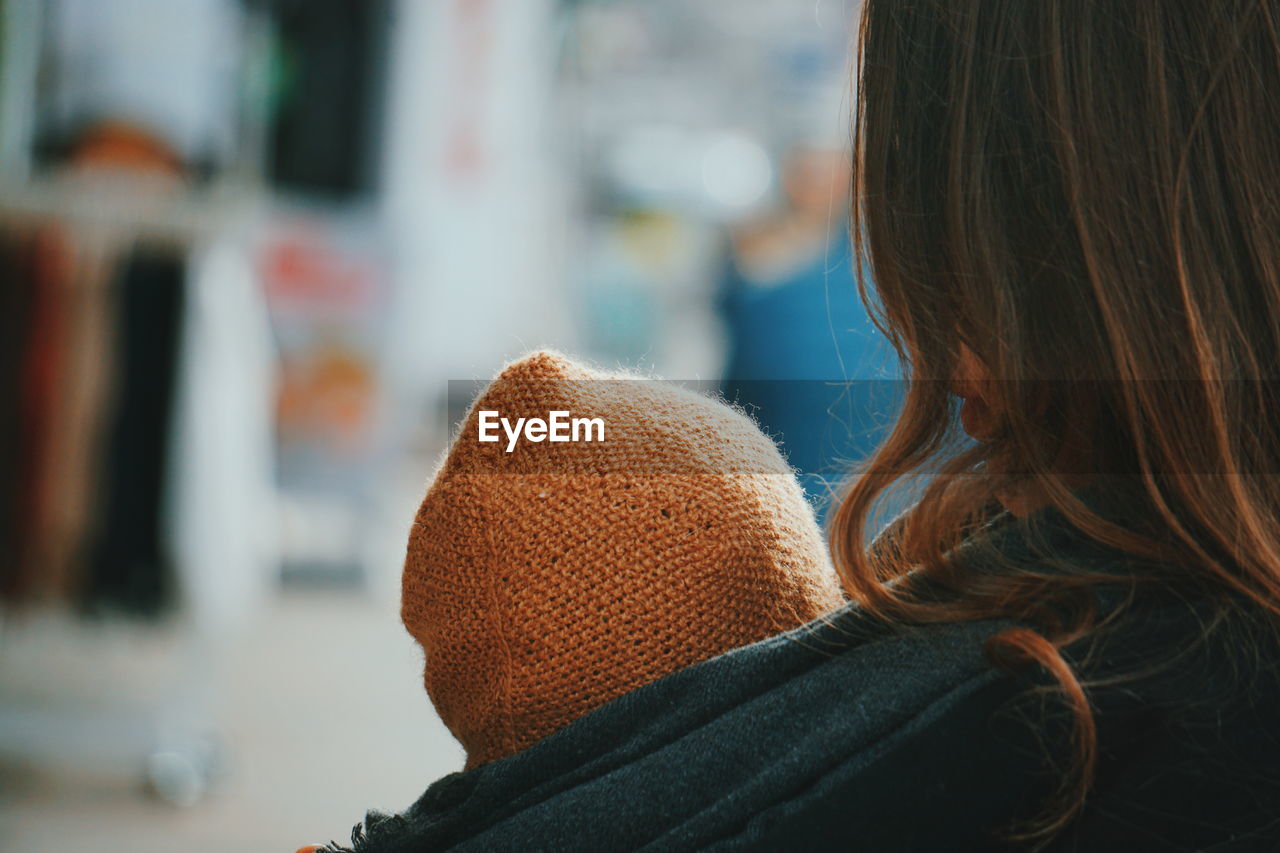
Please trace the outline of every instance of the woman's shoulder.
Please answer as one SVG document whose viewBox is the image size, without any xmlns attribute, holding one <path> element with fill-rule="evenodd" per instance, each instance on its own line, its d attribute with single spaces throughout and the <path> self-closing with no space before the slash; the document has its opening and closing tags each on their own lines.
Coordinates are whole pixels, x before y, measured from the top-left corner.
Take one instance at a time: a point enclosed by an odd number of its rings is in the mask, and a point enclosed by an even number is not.
<svg viewBox="0 0 1280 853">
<path fill-rule="evenodd" d="M 983 657 L 982 644 L 1001 623 L 977 623 L 898 631 L 876 623 L 853 607 L 808 626 L 715 658 L 627 694 L 513 757 L 441 780 L 405 813 L 392 819 L 376 815 L 364 851 L 397 850 L 391 838 L 408 834 L 434 849 L 485 850 L 552 848 L 563 850 L 700 849 L 774 849 L 784 841 L 852 840 L 851 827 L 876 850 L 893 838 L 914 838 L 919 845 L 966 837 L 976 841 L 1037 792 L 1037 754 L 1012 717 L 1004 727 L 992 723 L 995 713 L 1026 687 L 992 669 Z M 936 800 L 933 820 L 921 823 L 915 801 L 923 791 Z"/>
<path fill-rule="evenodd" d="M 989 622 L 909 628 L 890 626 L 850 606 L 810 625 L 699 664 L 621 697 L 517 755 L 437 782 L 412 808 L 395 817 L 375 815 L 361 850 L 440 849 L 481 850 L 775 849 L 823 845 L 869 849 L 991 849 L 1003 830 L 1036 813 L 1069 761 L 1070 718 L 1050 679 L 1032 670 L 1010 673 L 991 667 L 983 650 L 988 638 L 1011 623 Z M 1185 839 L 1221 838 L 1219 830 L 1260 834 L 1261 803 L 1278 789 L 1266 773 L 1280 762 L 1266 712 L 1275 709 L 1274 653 L 1259 645 L 1248 658 L 1237 645 L 1243 636 L 1266 637 L 1257 623 L 1234 617 L 1221 621 L 1222 633 L 1203 631 L 1210 612 L 1202 603 L 1143 599 L 1113 623 L 1102 642 L 1074 649 L 1097 713 L 1101 759 L 1098 780 L 1084 815 L 1062 840 L 1062 849 L 1103 849 L 1115 837 L 1155 844 L 1153 815 L 1172 810 L 1202 831 Z M 1132 679 L 1118 678 L 1136 660 L 1150 663 L 1168 652 L 1174 656 Z M 1218 790 L 1194 795 L 1208 779 Z M 1261 702 L 1245 700 L 1266 686 Z"/>
<path fill-rule="evenodd" d="M 1153 603 L 1137 602 L 1108 630 L 1072 651 L 1094 709 L 1099 749 L 1096 779 L 1084 812 L 1053 849 L 1092 850 L 1121 843 L 1128 849 L 1200 850 L 1280 850 L 1280 644 L 1273 618 L 1248 602 L 1225 595 L 1187 597 L 1164 594 Z"/>
</svg>

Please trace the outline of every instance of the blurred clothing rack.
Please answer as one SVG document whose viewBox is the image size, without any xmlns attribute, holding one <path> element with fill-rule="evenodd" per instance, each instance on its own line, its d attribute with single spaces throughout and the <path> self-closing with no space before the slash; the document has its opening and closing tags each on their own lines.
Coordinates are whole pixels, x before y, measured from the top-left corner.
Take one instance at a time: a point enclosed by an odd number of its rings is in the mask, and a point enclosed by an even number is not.
<svg viewBox="0 0 1280 853">
<path fill-rule="evenodd" d="M 179 192 L 160 195 L 141 178 L 133 188 L 113 176 L 34 185 L 0 195 L 0 237 L 31 262 L 5 269 L 10 342 L 3 393 L 17 417 L 3 437 L 9 517 L 0 611 L 0 756 L 30 762 L 133 769 L 165 800 L 193 803 L 216 778 L 221 750 L 214 717 L 225 654 L 241 622 L 256 608 L 275 572 L 272 395 L 275 358 L 263 297 L 253 274 L 242 204 L 193 200 Z M 164 659 L 163 666 L 137 666 L 132 659 Z M 90 670 L 93 677 L 77 677 L 71 662 Z"/>
<path fill-rule="evenodd" d="M 0 281 L 6 306 L 39 296 L 41 321 L 25 327 L 17 309 L 0 318 L 16 344 L 40 336 L 0 398 L 19 386 L 29 417 L 11 422 L 32 444 L 79 448 L 56 456 L 65 501 L 39 498 L 67 535 L 44 536 L 56 558 L 29 564 L 42 572 L 28 596 L 0 596 L 0 755 L 40 764 L 59 758 L 139 771 L 170 802 L 191 803 L 214 779 L 218 751 L 214 717 L 227 647 L 281 574 L 275 402 L 281 358 L 269 316 L 261 253 L 276 230 L 315 231 L 306 222 L 369 221 L 374 210 L 391 0 L 0 0 L 0 234 L 61 245 L 64 270 L 54 285 L 23 293 L 13 278 Z M 130 554 L 166 566 L 168 591 L 142 589 L 133 605 L 84 606 L 93 562 L 72 551 L 77 540 L 116 578 L 142 577 Z M 0 454 L 30 481 L 37 462 L 2 446 L 14 436 L 0 432 Z M 16 553 L 0 554 L 0 582 L 15 576 Z M 62 409 L 40 408 L 41 393 L 59 397 Z M 118 455 L 90 477 L 90 461 Z M 288 63 L 288 86 L 276 75 Z M 85 534 L 86 516 L 98 529 Z"/>
</svg>

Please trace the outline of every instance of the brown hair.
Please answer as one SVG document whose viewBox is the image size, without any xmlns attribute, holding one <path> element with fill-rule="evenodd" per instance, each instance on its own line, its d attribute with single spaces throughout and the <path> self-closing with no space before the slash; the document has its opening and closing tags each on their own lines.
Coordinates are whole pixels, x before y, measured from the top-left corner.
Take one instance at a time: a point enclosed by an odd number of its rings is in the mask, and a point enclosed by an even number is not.
<svg viewBox="0 0 1280 853">
<path fill-rule="evenodd" d="M 860 280 L 863 297 L 904 361 L 909 378 L 901 417 L 831 515 L 832 550 L 850 595 L 873 611 L 901 621 L 930 622 L 1009 617 L 1034 625 L 996 635 L 992 656 L 1038 662 L 1054 676 L 1075 713 L 1076 753 L 1057 800 L 1018 837 L 1043 841 L 1079 812 L 1091 780 L 1096 744 L 1087 687 L 1064 658 L 1062 647 L 1102 629 L 1090 592 L 1104 578 L 1084 565 L 1049 571 L 972 572 L 954 555 L 960 542 L 972 542 L 1000 499 L 1018 494 L 1055 509 L 1087 537 L 1137 557 L 1131 583 L 1174 584 L 1252 601 L 1280 614 L 1280 395 L 1280 35 L 1280 7 L 1274 0 L 1222 0 L 1214 3 L 1129 0 L 864 0 L 860 33 L 854 188 L 854 235 L 869 264 L 876 295 Z M 989 370 L 988 399 L 998 427 L 976 445 L 957 430 L 953 377 L 966 349 Z M 915 505 L 870 549 L 864 541 L 868 518 L 888 488 L 921 471 L 934 474 Z M 1126 523 L 1098 512 L 1080 498 L 1079 487 L 1105 476 L 1127 496 Z M 919 577 L 956 591 L 944 604 L 911 594 Z"/>
</svg>

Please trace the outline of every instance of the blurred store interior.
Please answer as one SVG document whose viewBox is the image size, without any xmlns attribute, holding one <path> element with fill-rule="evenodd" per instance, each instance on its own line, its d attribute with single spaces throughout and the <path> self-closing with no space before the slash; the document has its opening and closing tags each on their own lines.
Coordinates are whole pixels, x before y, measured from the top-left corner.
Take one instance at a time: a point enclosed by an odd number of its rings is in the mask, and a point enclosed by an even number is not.
<svg viewBox="0 0 1280 853">
<path fill-rule="evenodd" d="M 409 523 L 450 430 L 450 380 L 481 380 L 522 351 L 543 345 L 676 379 L 718 382 L 781 442 L 820 506 L 826 485 L 868 449 L 890 414 L 895 359 L 858 297 L 847 235 L 850 60 L 857 0 L 0 0 L 0 389 L 8 415 L 0 444 L 0 848 L 17 851 L 285 850 L 346 835 L 365 808 L 401 809 L 462 758 L 421 689 L 421 656 L 398 623 L 399 574 Z"/>
</svg>

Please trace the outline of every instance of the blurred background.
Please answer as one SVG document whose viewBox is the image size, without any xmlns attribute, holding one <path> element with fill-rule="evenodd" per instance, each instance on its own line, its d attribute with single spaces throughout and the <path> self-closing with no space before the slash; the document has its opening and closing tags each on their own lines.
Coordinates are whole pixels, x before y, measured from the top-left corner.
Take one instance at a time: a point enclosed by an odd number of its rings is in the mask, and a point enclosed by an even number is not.
<svg viewBox="0 0 1280 853">
<path fill-rule="evenodd" d="M 459 405 L 458 390 L 533 346 L 555 346 L 606 366 L 639 367 L 675 379 L 717 383 L 783 445 L 820 511 L 830 483 L 869 448 L 892 413 L 893 356 L 858 300 L 846 229 L 850 79 L 856 0 L 0 0 L 0 483 L 0 849 L 18 851 L 285 850 L 346 835 L 367 808 L 401 809 L 463 758 L 421 690 L 421 656 L 398 623 L 398 580 L 408 528 Z"/>
</svg>

